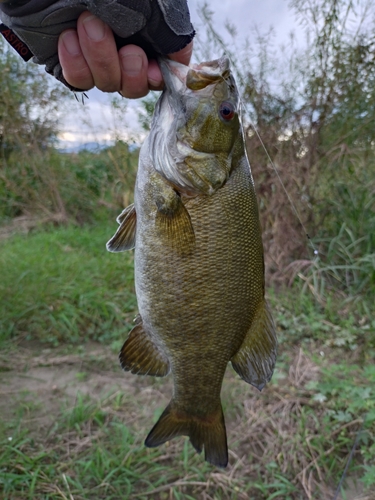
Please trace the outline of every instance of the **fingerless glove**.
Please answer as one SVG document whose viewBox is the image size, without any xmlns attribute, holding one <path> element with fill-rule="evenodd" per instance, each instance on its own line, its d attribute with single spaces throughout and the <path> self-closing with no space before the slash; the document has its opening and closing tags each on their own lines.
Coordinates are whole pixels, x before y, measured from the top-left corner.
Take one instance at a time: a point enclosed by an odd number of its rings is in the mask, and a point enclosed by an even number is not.
<svg viewBox="0 0 375 500">
<path fill-rule="evenodd" d="M 194 30 L 191 22 L 186 0 L 25 0 L 5 0 L 5 3 L 0 3 L 0 17 L 3 23 L 15 33 L 27 46 L 34 56 L 33 61 L 39 64 L 45 65 L 46 71 L 54 76 L 68 87 L 73 89 L 64 79 L 58 57 L 57 48 L 58 38 L 62 31 L 76 27 L 78 17 L 83 11 L 88 10 L 109 25 L 114 33 L 118 48 L 128 44 L 135 44 L 144 49 L 150 59 L 158 54 L 166 55 L 181 50 L 194 38 Z"/>
</svg>

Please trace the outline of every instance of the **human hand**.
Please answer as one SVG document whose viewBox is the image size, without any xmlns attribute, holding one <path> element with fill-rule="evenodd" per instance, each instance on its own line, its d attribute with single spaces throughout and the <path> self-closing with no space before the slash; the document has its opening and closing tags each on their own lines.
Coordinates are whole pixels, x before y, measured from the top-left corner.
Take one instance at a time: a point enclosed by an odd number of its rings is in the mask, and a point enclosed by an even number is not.
<svg viewBox="0 0 375 500">
<path fill-rule="evenodd" d="M 155 60 L 148 60 L 144 50 L 135 45 L 125 45 L 118 52 L 112 30 L 109 26 L 97 17 L 86 11 L 79 16 L 77 24 L 77 30 L 67 30 L 62 33 L 59 38 L 58 48 L 59 58 L 63 71 L 64 78 L 72 86 L 83 90 L 87 90 L 95 86 L 104 92 L 120 92 L 125 98 L 139 98 L 145 96 L 149 90 L 161 90 L 163 86 L 163 79 L 159 66 Z M 190 42 L 184 49 L 168 56 L 172 59 L 184 64 L 189 64 L 192 52 L 193 42 Z"/>
</svg>

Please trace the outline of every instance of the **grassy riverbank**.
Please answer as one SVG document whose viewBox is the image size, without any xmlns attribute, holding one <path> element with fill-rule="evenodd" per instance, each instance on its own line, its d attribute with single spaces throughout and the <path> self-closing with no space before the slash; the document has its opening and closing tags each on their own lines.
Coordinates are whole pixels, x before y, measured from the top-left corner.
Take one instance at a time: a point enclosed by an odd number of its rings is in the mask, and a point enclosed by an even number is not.
<svg viewBox="0 0 375 500">
<path fill-rule="evenodd" d="M 1 241 L 0 274 L 1 311 L 0 407 L 0 490 L 6 499 L 172 498 L 177 499 L 306 499 L 331 498 L 342 474 L 357 433 L 361 429 L 357 447 L 342 489 L 342 499 L 357 498 L 375 491 L 375 386 L 374 321 L 372 317 L 358 317 L 349 309 L 337 315 L 337 303 L 324 308 L 310 295 L 302 294 L 297 285 L 292 290 L 270 289 L 269 293 L 279 333 L 280 347 L 276 372 L 269 386 L 261 393 L 242 382 L 229 367 L 223 386 L 223 402 L 228 430 L 230 464 L 227 471 L 208 466 L 183 437 L 155 450 L 146 449 L 143 444 L 145 436 L 168 402 L 171 392 L 171 380 L 135 376 L 121 372 L 117 360 L 117 352 L 131 326 L 136 310 L 133 281 L 132 253 L 112 255 L 105 251 L 105 243 L 116 228 L 115 220 L 84 227 L 73 226 L 52 228 L 11 236 Z"/>
</svg>

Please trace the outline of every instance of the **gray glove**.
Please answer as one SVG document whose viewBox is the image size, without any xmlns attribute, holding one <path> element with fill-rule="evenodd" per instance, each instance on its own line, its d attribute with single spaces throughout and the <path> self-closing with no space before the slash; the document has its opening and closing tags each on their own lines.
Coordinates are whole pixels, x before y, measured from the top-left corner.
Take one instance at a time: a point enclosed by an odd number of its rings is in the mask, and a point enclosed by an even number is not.
<svg viewBox="0 0 375 500">
<path fill-rule="evenodd" d="M 1 31 L 5 32 L 4 28 L 8 27 L 25 43 L 34 56 L 33 61 L 46 66 L 46 71 L 54 76 L 72 90 L 76 90 L 67 83 L 63 76 L 57 53 L 58 38 L 62 31 L 76 27 L 77 19 L 82 12 L 88 10 L 109 25 L 114 33 L 118 48 L 128 44 L 134 44 L 143 48 L 149 58 L 155 57 L 159 54 L 164 55 L 178 51 L 185 47 L 192 39 L 195 33 L 191 23 L 186 0 L 49 0 L 0 0 L 0 16 L 4 25 Z M 16 44 L 10 41 L 10 36 L 4 37 L 17 49 Z"/>
</svg>

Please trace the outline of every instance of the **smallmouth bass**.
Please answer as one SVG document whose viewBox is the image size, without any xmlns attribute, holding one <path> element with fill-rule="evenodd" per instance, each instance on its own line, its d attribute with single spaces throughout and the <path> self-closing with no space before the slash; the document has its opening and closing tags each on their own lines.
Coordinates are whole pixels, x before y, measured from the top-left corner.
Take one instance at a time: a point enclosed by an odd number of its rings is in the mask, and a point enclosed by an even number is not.
<svg viewBox="0 0 375 500">
<path fill-rule="evenodd" d="M 194 448 L 200 453 L 204 447 L 206 461 L 214 465 L 225 467 L 228 461 L 227 438 L 220 396 L 223 378 L 229 361 L 242 379 L 261 390 L 272 377 L 276 356 L 277 344 L 273 320 L 264 296 L 264 260 L 258 211 L 253 181 L 246 153 L 239 115 L 239 97 L 228 59 L 224 58 L 189 67 L 166 59 L 159 61 L 166 86 L 156 106 L 149 136 L 141 147 L 134 203 L 123 211 L 117 220 L 120 226 L 106 247 L 113 252 L 135 248 L 135 281 L 139 312 L 135 325 L 120 352 L 120 361 L 122 368 L 135 374 L 162 376 L 172 373 L 174 383 L 173 398 L 145 440 L 146 446 L 156 447 L 177 436 L 188 436 Z"/>
</svg>

